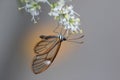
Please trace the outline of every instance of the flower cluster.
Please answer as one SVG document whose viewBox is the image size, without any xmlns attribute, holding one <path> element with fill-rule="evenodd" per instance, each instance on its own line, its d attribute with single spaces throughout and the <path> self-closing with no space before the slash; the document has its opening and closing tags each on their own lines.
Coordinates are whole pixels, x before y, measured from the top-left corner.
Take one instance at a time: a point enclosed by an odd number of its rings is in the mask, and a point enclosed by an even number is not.
<svg viewBox="0 0 120 80">
<path fill-rule="evenodd" d="M 22 3 L 25 4 L 23 7 L 18 8 L 19 10 L 24 9 L 25 9 L 26 12 L 30 13 L 32 17 L 31 21 L 34 21 L 32 22 L 37 23 L 36 18 L 39 19 L 38 17 L 40 13 L 41 9 L 41 7 L 39 3 L 41 2 L 45 2 L 43 3 L 47 2 L 48 4 L 48 1 L 46 0 L 21 0 Z"/>
<path fill-rule="evenodd" d="M 80 24 L 80 19 L 76 16 L 81 16 L 73 10 L 73 6 L 72 5 L 68 5 L 64 4 L 67 2 L 64 0 L 60 0 L 51 4 L 48 0 L 21 0 L 21 2 L 25 4 L 23 7 L 19 8 L 20 10 L 22 9 L 26 9 L 24 10 L 32 15 L 32 19 L 31 20 L 35 22 L 33 23 L 37 23 L 36 18 L 38 18 L 39 14 L 40 14 L 41 8 L 40 4 L 41 2 L 43 3 L 47 3 L 49 5 L 51 9 L 49 13 L 48 13 L 49 15 L 54 17 L 59 23 L 60 24 L 65 28 L 63 29 L 69 30 L 74 33 L 82 33 L 82 29 L 79 28 Z"/>
<path fill-rule="evenodd" d="M 80 23 L 80 19 L 75 17 L 77 16 L 76 15 L 80 16 L 73 10 L 73 6 L 71 5 L 69 6 L 65 5 L 65 1 L 64 0 L 60 0 L 56 3 L 51 4 L 51 11 L 49 13 L 50 16 L 54 16 L 55 20 L 58 20 L 61 25 L 62 23 L 62 27 L 63 25 L 66 30 L 71 30 L 71 32 L 73 32 L 77 33 L 82 32 L 80 28 L 79 27 Z"/>
</svg>

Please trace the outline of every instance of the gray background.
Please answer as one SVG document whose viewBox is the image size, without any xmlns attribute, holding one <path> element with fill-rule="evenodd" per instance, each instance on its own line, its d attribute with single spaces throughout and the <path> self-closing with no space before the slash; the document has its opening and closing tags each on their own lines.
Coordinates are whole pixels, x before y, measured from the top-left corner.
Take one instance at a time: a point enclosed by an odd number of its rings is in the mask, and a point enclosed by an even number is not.
<svg viewBox="0 0 120 80">
<path fill-rule="evenodd" d="M 15 0 L 0 0 L 0 80 L 120 80 L 120 30 L 120 1 L 118 0 L 73 0 L 73 3 L 75 11 L 79 13 L 81 16 L 81 25 L 84 30 L 85 37 L 84 39 L 85 43 L 83 45 L 73 44 L 75 43 L 64 42 L 54 62 L 47 71 L 43 72 L 43 73 L 38 75 L 34 75 L 31 70 L 31 63 L 32 59 L 35 54 L 32 52 L 33 47 L 40 39 L 38 38 L 40 34 L 53 34 L 52 31 L 55 26 L 56 26 L 56 22 L 52 19 L 54 18 L 48 16 L 47 13 L 49 11 L 47 5 L 41 5 L 43 6 L 43 10 L 40 16 L 41 20 L 40 18 L 39 27 L 38 25 L 32 26 L 34 25 L 30 23 L 30 17 L 29 15 L 24 13 L 17 10 L 17 1 Z"/>
</svg>

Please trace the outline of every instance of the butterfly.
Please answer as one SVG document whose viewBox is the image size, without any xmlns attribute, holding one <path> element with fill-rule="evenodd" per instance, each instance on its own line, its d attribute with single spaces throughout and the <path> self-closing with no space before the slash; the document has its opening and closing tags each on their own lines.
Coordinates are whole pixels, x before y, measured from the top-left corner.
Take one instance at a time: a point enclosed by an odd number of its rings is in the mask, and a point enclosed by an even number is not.
<svg viewBox="0 0 120 80">
<path fill-rule="evenodd" d="M 35 51 L 36 55 L 33 59 L 32 64 L 32 70 L 34 74 L 38 74 L 43 72 L 44 71 L 48 69 L 48 68 L 53 62 L 60 48 L 62 42 L 64 41 L 68 41 L 73 42 L 70 40 L 76 40 L 74 39 L 68 39 L 68 37 L 65 37 L 65 34 L 58 33 L 58 35 L 57 36 L 51 35 L 45 36 L 47 35 L 42 35 L 40 36 L 41 40 L 41 41 L 38 42 L 34 48 L 34 53 Z M 84 35 L 83 35 L 78 38 L 75 39 L 80 39 L 84 37 Z M 77 42 L 75 43 L 80 43 L 80 44 L 84 42 Z"/>
</svg>

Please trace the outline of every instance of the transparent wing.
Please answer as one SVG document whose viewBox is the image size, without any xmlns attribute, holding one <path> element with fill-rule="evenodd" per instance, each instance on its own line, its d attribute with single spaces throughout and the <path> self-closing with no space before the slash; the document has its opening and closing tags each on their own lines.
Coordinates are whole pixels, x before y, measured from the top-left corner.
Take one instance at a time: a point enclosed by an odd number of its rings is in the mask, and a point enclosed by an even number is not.
<svg viewBox="0 0 120 80">
<path fill-rule="evenodd" d="M 51 50 L 46 51 L 44 54 L 39 54 L 34 57 L 32 65 L 32 69 L 35 74 L 38 74 L 44 71 L 51 65 L 57 54 L 59 50 L 61 44 L 60 40 L 58 41 L 57 39 L 58 42 L 53 46 L 52 46 Z M 59 38 L 58 37 L 58 39 L 59 39 Z"/>
<path fill-rule="evenodd" d="M 52 37 L 54 38 L 44 39 L 43 39 L 39 42 L 37 44 L 34 48 L 34 52 L 37 54 L 43 54 L 49 52 L 50 49 L 51 51 L 52 46 L 53 46 L 58 42 L 58 38 Z M 49 36 L 48 35 L 48 37 L 49 37 Z"/>
</svg>

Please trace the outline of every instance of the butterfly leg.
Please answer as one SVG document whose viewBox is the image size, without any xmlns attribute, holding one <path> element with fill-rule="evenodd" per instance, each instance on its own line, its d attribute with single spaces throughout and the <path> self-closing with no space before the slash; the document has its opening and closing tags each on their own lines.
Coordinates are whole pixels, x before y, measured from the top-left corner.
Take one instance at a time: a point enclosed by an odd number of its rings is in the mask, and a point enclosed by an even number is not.
<svg viewBox="0 0 120 80">
<path fill-rule="evenodd" d="M 57 30 L 59 27 L 59 22 L 57 26 L 53 31 L 53 32 L 58 34 L 60 32 L 57 32 Z"/>
<path fill-rule="evenodd" d="M 76 40 L 80 39 L 84 37 L 84 35 L 80 35 L 82 36 L 76 37 L 78 38 L 68 39 L 68 41 L 71 40 Z"/>
<path fill-rule="evenodd" d="M 84 41 L 74 41 L 80 39 L 81 39 L 85 36 L 83 35 L 80 36 L 76 38 L 71 39 L 67 39 L 68 42 L 72 42 L 80 44 L 84 43 Z"/>
</svg>

